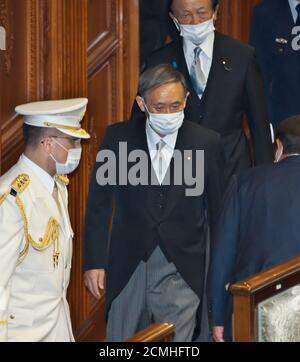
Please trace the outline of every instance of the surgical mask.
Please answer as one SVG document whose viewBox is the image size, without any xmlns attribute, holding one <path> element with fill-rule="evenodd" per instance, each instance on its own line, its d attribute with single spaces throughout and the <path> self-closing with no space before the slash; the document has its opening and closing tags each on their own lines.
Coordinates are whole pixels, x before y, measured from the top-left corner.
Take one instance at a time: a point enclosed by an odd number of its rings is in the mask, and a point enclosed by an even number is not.
<svg viewBox="0 0 300 362">
<path fill-rule="evenodd" d="M 57 141 L 53 138 L 54 141 L 62 148 L 67 152 L 68 152 L 68 156 L 66 161 L 64 164 L 57 162 L 53 155 L 51 153 L 50 156 L 55 162 L 56 166 L 56 173 L 59 175 L 66 175 L 71 173 L 76 170 L 79 165 L 81 158 L 82 150 L 81 148 L 77 148 L 67 149 Z"/>
<path fill-rule="evenodd" d="M 183 123 L 184 119 L 184 111 L 168 114 L 158 114 L 149 112 L 149 111 L 144 101 L 144 105 L 148 113 L 148 121 L 151 128 L 160 135 L 164 136 L 169 135 L 174 133 L 180 129 Z"/>
<path fill-rule="evenodd" d="M 200 45 L 206 40 L 207 36 L 214 32 L 215 30 L 214 21 L 214 17 L 211 18 L 211 19 L 201 23 L 193 25 L 187 25 L 181 24 L 176 20 L 178 19 L 174 19 L 174 22 L 176 26 L 180 32 L 180 35 L 184 38 L 190 41 L 196 45 Z"/>
</svg>

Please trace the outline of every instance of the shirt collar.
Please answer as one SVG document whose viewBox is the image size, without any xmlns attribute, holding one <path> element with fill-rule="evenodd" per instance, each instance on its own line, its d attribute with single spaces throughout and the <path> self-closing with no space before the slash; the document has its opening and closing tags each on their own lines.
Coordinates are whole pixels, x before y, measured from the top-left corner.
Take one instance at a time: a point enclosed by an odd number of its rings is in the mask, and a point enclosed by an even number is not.
<svg viewBox="0 0 300 362">
<path fill-rule="evenodd" d="M 175 132 L 171 134 L 164 137 L 160 137 L 151 127 L 147 119 L 146 124 L 146 131 L 148 142 L 149 151 L 150 150 L 157 150 L 156 144 L 157 145 L 161 139 L 162 140 L 163 140 L 170 149 L 174 150 L 175 148 L 178 134 L 178 130 Z"/>
<path fill-rule="evenodd" d="M 44 170 L 31 160 L 23 154 L 20 158 L 20 160 L 26 164 L 34 173 L 39 179 L 46 188 L 52 195 L 53 192 L 55 183 L 54 178 L 50 175 Z"/>
<path fill-rule="evenodd" d="M 212 60 L 213 58 L 214 43 L 215 37 L 215 32 L 213 32 L 209 34 L 204 41 L 200 46 L 203 52 L 208 58 Z M 183 38 L 183 41 L 184 51 L 189 53 L 193 53 L 195 48 L 198 46 L 189 40 L 185 38 Z"/>
<path fill-rule="evenodd" d="M 296 8 L 297 5 L 300 4 L 297 0 L 288 0 L 294 20 L 296 22 L 298 14 Z"/>
<path fill-rule="evenodd" d="M 290 5 L 290 7 L 295 9 L 298 4 L 299 4 L 298 0 L 288 0 Z"/>
</svg>

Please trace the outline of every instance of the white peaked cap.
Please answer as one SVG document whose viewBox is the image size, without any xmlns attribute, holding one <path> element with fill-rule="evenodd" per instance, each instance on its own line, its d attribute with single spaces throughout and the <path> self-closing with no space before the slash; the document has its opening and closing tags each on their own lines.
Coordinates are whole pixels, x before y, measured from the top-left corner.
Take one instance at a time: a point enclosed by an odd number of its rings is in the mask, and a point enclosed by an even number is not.
<svg viewBox="0 0 300 362">
<path fill-rule="evenodd" d="M 86 111 L 88 100 L 87 98 L 78 98 L 76 99 L 46 101 L 30 103 L 18 106 L 15 110 L 17 113 L 24 116 L 24 123 L 28 125 L 38 127 L 55 128 L 63 133 L 76 138 L 87 139 L 91 136 L 81 127 L 81 123 Z"/>
</svg>

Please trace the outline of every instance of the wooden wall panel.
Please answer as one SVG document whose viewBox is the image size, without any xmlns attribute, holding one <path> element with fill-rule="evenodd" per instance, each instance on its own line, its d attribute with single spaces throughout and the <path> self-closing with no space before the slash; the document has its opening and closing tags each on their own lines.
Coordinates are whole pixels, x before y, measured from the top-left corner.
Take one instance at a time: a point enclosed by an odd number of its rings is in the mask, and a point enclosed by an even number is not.
<svg viewBox="0 0 300 362">
<path fill-rule="evenodd" d="M 70 177 L 69 198 L 71 220 L 75 232 L 73 264 L 70 287 L 68 293 L 75 336 L 81 340 L 100 340 L 104 338 L 104 300 L 97 303 L 87 292 L 83 284 L 82 265 L 83 224 L 90 173 L 94 163 L 98 146 L 108 125 L 128 118 L 135 93 L 138 76 L 138 0 L 0 0 L 0 25 L 6 30 L 7 50 L 0 50 L 0 156 L 1 174 L 8 170 L 17 160 L 23 150 L 22 133 L 22 120 L 14 113 L 15 105 L 35 100 L 58 99 L 89 96 L 90 102 L 88 112 L 90 116 L 85 117 L 83 124 L 92 134 L 91 142 L 83 142 L 83 157 L 79 170 Z"/>
<path fill-rule="evenodd" d="M 34 12 L 35 1 L 0 0 L 0 26 L 4 27 L 6 31 L 6 51 L 0 51 L 0 110 L 1 122 L 0 126 L 1 138 L 1 158 L 0 169 L 2 174 L 15 163 L 23 149 L 21 128 L 22 122 L 17 116 L 14 111 L 15 105 L 28 101 L 33 97 L 36 97 L 38 92 L 37 81 L 37 76 L 34 72 L 34 65 L 35 59 L 30 59 L 33 44 L 39 40 L 35 37 L 31 36 L 31 29 L 36 27 L 38 14 Z M 35 16 L 31 15 L 35 13 Z"/>
<path fill-rule="evenodd" d="M 138 0 L 133 0 L 89 0 L 88 5 L 88 85 L 89 107 L 89 130 L 92 136 L 92 140 L 89 144 L 89 173 L 95 161 L 98 148 L 103 138 L 107 126 L 114 123 L 128 119 L 135 94 L 138 77 L 138 49 L 136 45 L 138 41 Z M 103 340 L 105 336 L 104 307 L 104 298 L 98 303 L 85 292 L 84 301 L 86 313 L 82 324 L 78 330 L 78 339 L 92 341 Z"/>
<path fill-rule="evenodd" d="M 91 133 L 93 140 L 91 147 L 92 149 L 93 156 L 95 156 L 100 142 L 105 132 L 106 127 L 116 118 L 114 113 L 112 96 L 113 80 L 115 76 L 115 71 L 114 73 L 116 59 L 112 58 L 109 62 L 104 63 L 97 72 L 92 75 L 89 79 L 89 124 Z M 101 118 L 103 121 L 99 122 L 97 115 L 101 114 Z"/>
<path fill-rule="evenodd" d="M 110 0 L 104 0 L 100 1 L 96 0 L 89 0 L 88 13 L 89 20 L 88 33 L 88 39 L 89 47 L 95 41 L 96 41 L 101 37 L 111 31 L 115 28 L 115 22 L 116 18 L 113 13 L 112 15 L 110 10 L 115 10 L 115 8 L 111 8 L 110 4 Z"/>
<path fill-rule="evenodd" d="M 220 6 L 218 19 L 217 23 L 217 27 L 219 31 L 224 33 L 237 39 L 247 43 L 249 38 L 249 34 L 253 7 L 262 0 L 220 0 Z"/>
<path fill-rule="evenodd" d="M 138 0 L 0 0 L 0 25 L 6 30 L 7 50 L 0 50 L 0 169 L 1 175 L 15 163 L 23 150 L 22 133 L 22 121 L 16 116 L 14 109 L 16 105 L 35 100 L 56 99 L 88 96 L 90 100 L 88 114 L 85 118 L 84 125 L 92 134 L 91 142 L 84 142 L 82 163 L 79 170 L 71 177 L 70 190 L 70 213 L 75 233 L 72 275 L 68 296 L 70 304 L 75 335 L 80 340 L 103 340 L 105 332 L 104 311 L 104 300 L 97 302 L 88 294 L 83 284 L 82 271 L 82 258 L 83 224 L 89 178 L 99 144 L 108 125 L 128 118 L 136 90 L 139 69 L 138 48 L 138 30 L 139 26 L 138 11 Z M 258 0 L 222 0 L 218 26 L 220 30 L 241 40 L 247 41 L 252 6 Z"/>
</svg>

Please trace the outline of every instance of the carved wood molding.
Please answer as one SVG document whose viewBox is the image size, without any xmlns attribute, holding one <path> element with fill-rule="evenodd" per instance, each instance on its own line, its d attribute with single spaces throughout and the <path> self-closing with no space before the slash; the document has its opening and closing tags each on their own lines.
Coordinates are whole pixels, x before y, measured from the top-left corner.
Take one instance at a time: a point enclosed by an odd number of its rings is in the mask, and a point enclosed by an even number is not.
<svg viewBox="0 0 300 362">
<path fill-rule="evenodd" d="M 108 40 L 107 39 L 115 41 L 119 41 L 118 34 L 117 10 L 117 2 L 121 0 L 104 0 L 106 3 L 106 10 L 107 8 L 106 17 L 106 30 L 103 32 L 98 34 L 96 38 L 91 40 L 91 41 L 88 45 L 88 53 L 90 56 L 93 52 L 93 51 L 100 47 L 99 46 L 99 45 L 104 43 Z"/>
<path fill-rule="evenodd" d="M 1 165 L 4 170 L 8 169 L 10 165 L 12 155 L 19 155 L 22 153 L 23 141 L 22 125 L 23 123 L 21 119 L 15 113 L 12 118 L 1 124 L 1 150 L 2 148 L 1 157 Z"/>
<path fill-rule="evenodd" d="M 6 50 L 6 31 L 4 27 L 2 26 L 0 26 L 0 51 L 2 51 Z"/>
<path fill-rule="evenodd" d="M 123 33 L 123 37 L 126 43 L 126 47 L 124 47 L 124 51 L 123 55 L 124 61 L 124 68 L 127 70 L 124 74 L 124 82 L 127 86 L 124 90 L 124 97 L 125 101 L 124 108 L 124 118 L 128 120 L 131 112 L 132 105 L 136 96 L 137 90 L 137 85 L 139 77 L 140 64 L 139 56 L 139 52 L 137 52 L 139 41 L 139 17 L 136 15 L 139 8 L 139 0 L 130 0 L 127 5 L 124 9 Z"/>
<path fill-rule="evenodd" d="M 106 4 L 105 6 L 107 10 L 106 13 L 106 27 L 105 31 L 98 34 L 95 39 L 92 39 L 88 47 L 88 76 L 91 77 L 94 73 L 98 71 L 101 66 L 113 55 L 116 54 L 120 46 L 120 13 L 123 8 L 122 5 L 122 0 L 105 0 Z"/>
<path fill-rule="evenodd" d="M 45 81 L 45 97 L 52 99 L 83 97 L 87 96 L 87 0 L 46 0 L 47 14 L 46 21 L 47 25 L 45 37 L 48 46 L 45 52 L 46 56 Z M 70 216 L 75 235 L 74 241 L 72 269 L 70 286 L 68 292 L 68 299 L 70 304 L 73 327 L 76 334 L 76 332 L 88 315 L 88 299 L 86 289 L 83 283 L 82 260 L 83 225 L 89 176 L 88 171 L 88 160 L 89 154 L 87 144 L 84 142 L 83 149 L 82 159 L 79 170 L 70 177 L 69 196 L 70 201 L 69 206 Z M 86 116 L 83 122 L 83 127 L 88 128 Z"/>
<path fill-rule="evenodd" d="M 120 46 L 119 40 L 111 33 L 106 33 L 101 39 L 101 41 L 97 42 L 88 52 L 88 77 L 90 78 L 97 72 L 110 57 L 116 54 Z"/>
<path fill-rule="evenodd" d="M 10 8 L 8 0 L 0 0 L 0 26 L 1 26 L 5 29 L 6 35 L 6 50 L 2 52 L 2 57 L 1 55 L 3 66 L 7 75 L 10 73 L 12 64 L 12 57 L 14 45 L 14 38 L 13 33 L 11 28 L 13 13 Z"/>
<path fill-rule="evenodd" d="M 105 340 L 106 332 L 105 309 L 105 298 L 103 298 L 99 301 L 94 301 L 90 302 L 88 316 L 76 331 L 75 336 L 76 341 L 94 342 L 100 342 Z M 95 332 L 96 329 L 96 334 Z"/>
<path fill-rule="evenodd" d="M 88 165 L 88 171 L 90 177 L 95 163 L 95 159 L 94 155 L 96 155 L 99 147 L 99 143 L 96 130 L 96 120 L 94 116 L 90 116 L 92 117 L 89 117 L 89 132 L 91 136 L 91 137 L 88 148 L 89 148 Z"/>
<path fill-rule="evenodd" d="M 102 27 L 98 34 L 94 34 L 95 38 L 91 40 L 88 50 L 88 79 L 91 86 L 90 91 L 99 90 L 99 79 L 104 79 L 105 83 L 103 85 L 108 95 L 106 105 L 106 116 L 101 118 L 99 111 L 95 105 L 90 111 L 89 130 L 92 136 L 89 146 L 89 164 L 90 172 L 94 164 L 96 154 L 106 128 L 109 124 L 124 120 L 128 118 L 131 108 L 132 103 L 136 93 L 136 86 L 139 74 L 139 60 L 137 56 L 139 40 L 138 37 L 139 30 L 138 13 L 138 0 L 106 0 L 107 4 L 107 12 L 106 27 L 104 32 Z M 103 299 L 100 304 L 90 300 L 89 307 L 89 313 L 85 322 L 81 325 L 77 335 L 80 340 L 96 340 L 93 338 L 103 339 L 105 332 L 104 310 Z M 95 102 L 94 94 L 92 94 L 93 101 Z"/>
<path fill-rule="evenodd" d="M 25 69 L 26 73 L 26 94 L 23 101 L 35 101 L 43 98 L 43 80 L 44 76 L 43 67 L 44 62 L 43 45 L 44 23 L 44 0 L 27 0 L 24 6 L 24 15 L 26 27 L 22 31 L 22 39 L 26 45 L 24 48 L 23 61 L 26 65 Z M 1 124 L 2 165 L 7 169 L 6 165 L 10 165 L 10 158 L 14 155 L 19 155 L 23 150 L 22 120 L 14 113 L 9 119 L 5 119 Z M 0 0 L 0 21 L 7 30 L 9 39 L 8 44 L 8 49 L 5 53 L 4 57 L 5 73 L 9 78 L 13 67 L 17 67 L 18 61 L 15 61 L 12 65 L 12 61 L 14 54 L 14 39 L 21 29 L 18 27 L 18 23 L 15 21 L 16 15 L 12 9 L 16 10 L 15 5 L 7 0 Z"/>
<path fill-rule="evenodd" d="M 45 22 L 46 9 L 44 0 L 30 0 L 26 2 L 27 6 L 26 8 L 27 14 L 27 23 L 26 25 L 27 29 L 26 33 L 27 37 L 26 44 L 27 42 L 27 101 L 35 101 L 44 99 L 44 73 L 45 55 L 44 51 L 45 45 L 44 33 L 47 26 Z"/>
</svg>

